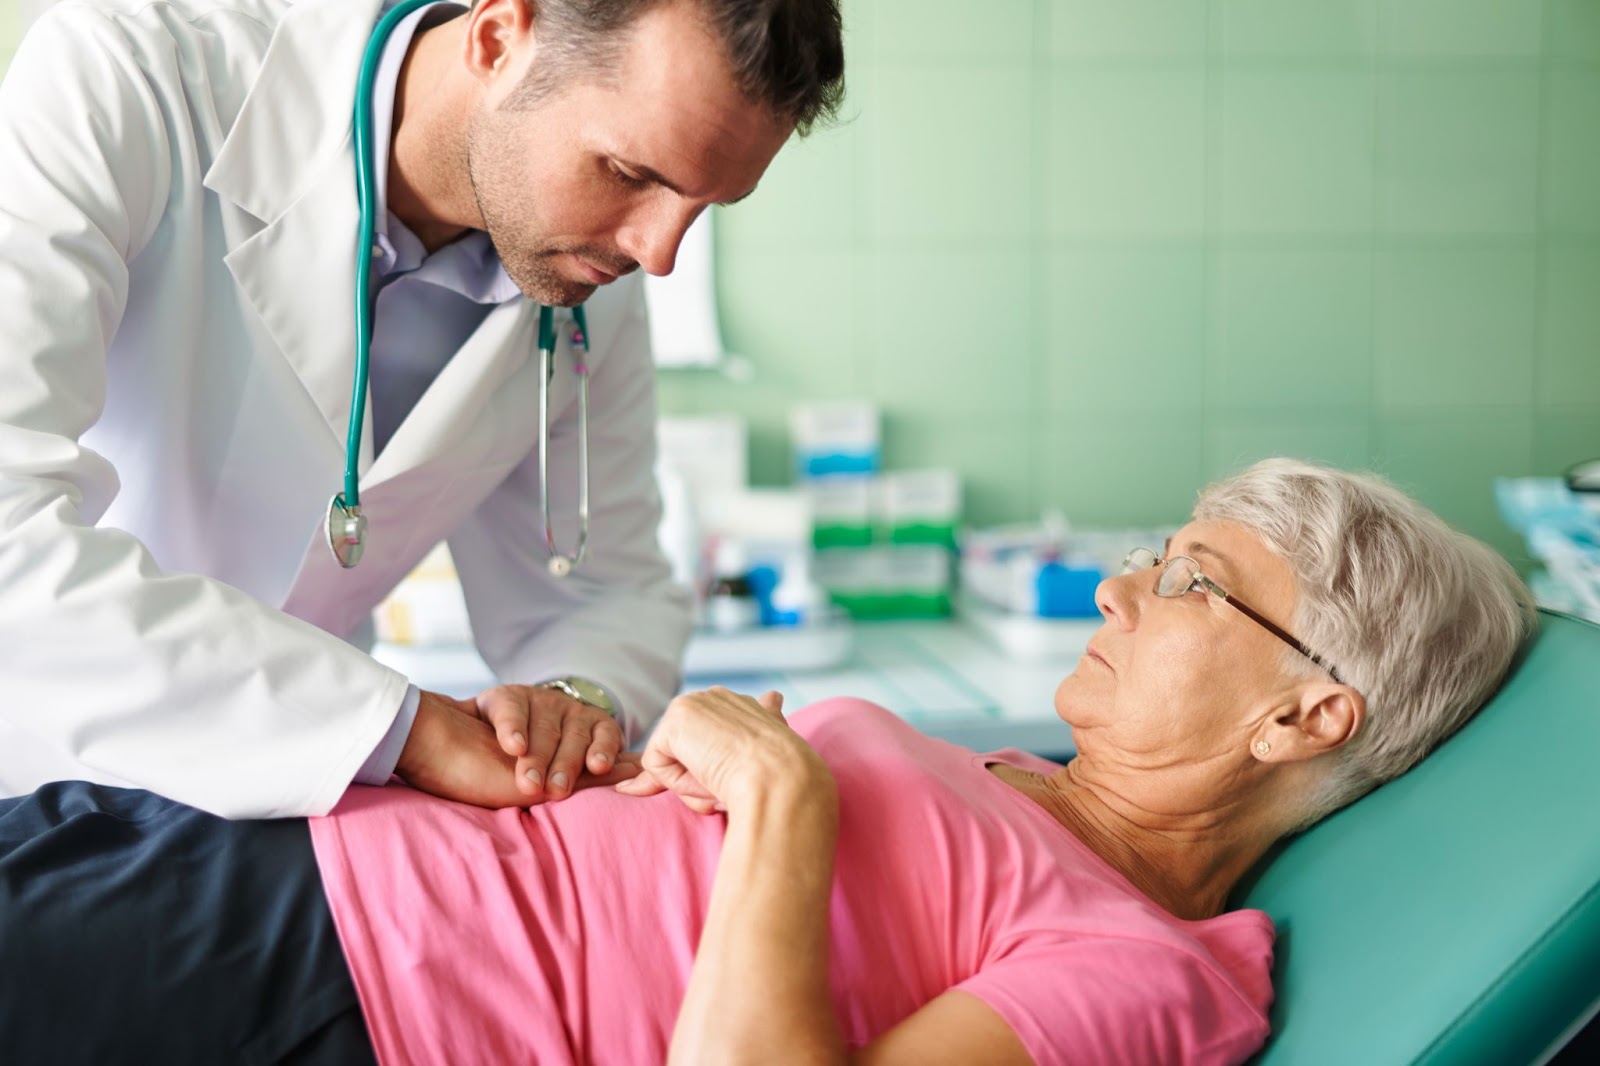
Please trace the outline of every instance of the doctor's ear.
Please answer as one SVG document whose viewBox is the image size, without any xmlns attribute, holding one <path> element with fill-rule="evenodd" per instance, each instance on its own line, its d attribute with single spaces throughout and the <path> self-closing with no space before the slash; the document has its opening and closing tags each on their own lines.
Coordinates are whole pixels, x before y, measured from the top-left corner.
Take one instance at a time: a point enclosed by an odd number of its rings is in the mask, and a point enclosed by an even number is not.
<svg viewBox="0 0 1600 1066">
<path fill-rule="evenodd" d="M 532 44 L 539 5 L 533 0 L 477 0 L 466 16 L 465 57 L 469 67 L 480 80 L 488 80 L 506 73 L 514 73 L 519 80 L 527 62 L 524 52 Z"/>
</svg>

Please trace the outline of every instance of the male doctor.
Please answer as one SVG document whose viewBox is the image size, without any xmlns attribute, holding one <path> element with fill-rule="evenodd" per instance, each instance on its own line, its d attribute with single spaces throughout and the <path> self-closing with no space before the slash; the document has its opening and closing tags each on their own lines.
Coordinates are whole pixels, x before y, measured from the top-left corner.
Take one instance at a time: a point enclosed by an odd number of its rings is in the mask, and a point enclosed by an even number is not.
<svg viewBox="0 0 1600 1066">
<path fill-rule="evenodd" d="M 371 248 L 375 321 L 359 474 L 368 545 L 358 568 L 342 569 L 325 542 L 329 497 L 340 488 L 352 390 L 357 201 L 351 134 L 357 65 L 380 12 L 377 0 L 69 0 L 47 11 L 25 39 L 0 90 L 0 796 L 66 777 L 135 785 L 230 818 L 325 813 L 353 780 L 381 784 L 393 773 L 432 793 L 488 806 L 527 805 L 635 772 L 622 750 L 673 694 L 689 613 L 656 546 L 652 370 L 638 273 L 668 274 L 683 232 L 706 206 L 748 196 L 787 137 L 833 114 L 843 87 L 837 0 L 495 0 L 424 7 L 394 30 L 373 83 L 378 236 Z M 463 702 L 421 690 L 368 656 L 371 609 L 435 542 L 449 539 L 481 653 L 505 685 Z M 585 301 L 590 326 L 592 531 L 586 560 L 567 578 L 550 576 L 539 487 L 539 450 L 547 444 L 557 542 L 576 540 L 578 419 L 567 308 Z M 539 305 L 562 308 L 548 443 L 539 440 Z"/>
</svg>

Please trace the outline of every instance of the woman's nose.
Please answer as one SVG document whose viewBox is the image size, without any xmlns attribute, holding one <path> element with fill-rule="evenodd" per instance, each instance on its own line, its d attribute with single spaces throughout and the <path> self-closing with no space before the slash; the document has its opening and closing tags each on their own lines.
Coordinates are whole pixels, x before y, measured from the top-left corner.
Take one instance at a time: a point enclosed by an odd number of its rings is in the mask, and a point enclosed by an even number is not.
<svg viewBox="0 0 1600 1066">
<path fill-rule="evenodd" d="M 1096 606 L 1107 620 L 1114 622 L 1124 630 L 1131 630 L 1137 621 L 1139 608 L 1138 583 L 1142 575 L 1137 572 L 1105 578 L 1097 585 L 1095 595 Z"/>
</svg>

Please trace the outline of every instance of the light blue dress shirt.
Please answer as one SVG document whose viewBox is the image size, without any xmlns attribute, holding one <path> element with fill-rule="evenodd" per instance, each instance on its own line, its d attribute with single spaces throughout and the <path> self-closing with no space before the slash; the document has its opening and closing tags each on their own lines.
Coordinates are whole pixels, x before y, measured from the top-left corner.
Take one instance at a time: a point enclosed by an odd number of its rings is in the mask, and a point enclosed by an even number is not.
<svg viewBox="0 0 1600 1066">
<path fill-rule="evenodd" d="M 373 264 L 376 290 L 370 360 L 370 391 L 374 452 L 380 452 L 452 356 L 496 306 L 521 294 L 504 270 L 487 234 L 475 230 L 429 254 L 420 240 L 387 209 L 387 164 L 376 167 L 377 227 Z M 465 10 L 461 5 L 442 2 L 419 9 L 396 26 L 384 49 L 374 84 L 374 159 L 388 161 L 398 76 L 413 37 L 424 19 L 437 20 L 446 10 Z M 421 691 L 412 684 L 390 728 L 354 779 L 357 783 L 382 785 L 390 778 L 415 720 Z"/>
</svg>

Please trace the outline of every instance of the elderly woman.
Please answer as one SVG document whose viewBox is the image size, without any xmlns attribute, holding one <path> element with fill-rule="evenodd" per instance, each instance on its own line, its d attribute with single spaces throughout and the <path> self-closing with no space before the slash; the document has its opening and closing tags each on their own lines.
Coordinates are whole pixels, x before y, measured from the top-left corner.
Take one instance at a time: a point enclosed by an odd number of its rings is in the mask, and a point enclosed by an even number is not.
<svg viewBox="0 0 1600 1066">
<path fill-rule="evenodd" d="M 144 794 L 66 784 L 0 806 L 0 1042 L 11 1061 L 368 1061 L 442 1064 L 531 1062 L 1218 1063 L 1243 1061 L 1266 1040 L 1273 927 L 1262 912 L 1224 910 L 1236 880 L 1276 842 L 1406 770 L 1464 722 L 1496 688 L 1532 622 L 1530 599 L 1505 562 L 1375 478 L 1272 460 L 1202 492 L 1191 523 L 1163 545 L 1137 549 L 1097 594 L 1105 622 L 1054 697 L 1078 750 L 1064 767 L 1011 751 L 982 756 L 921 736 L 885 710 L 849 698 L 823 702 L 784 721 L 772 693 L 758 701 L 718 689 L 675 700 L 625 783 L 531 810 L 483 811 L 407 790 L 354 788 L 330 817 L 307 822 L 227 823 Z"/>
</svg>

